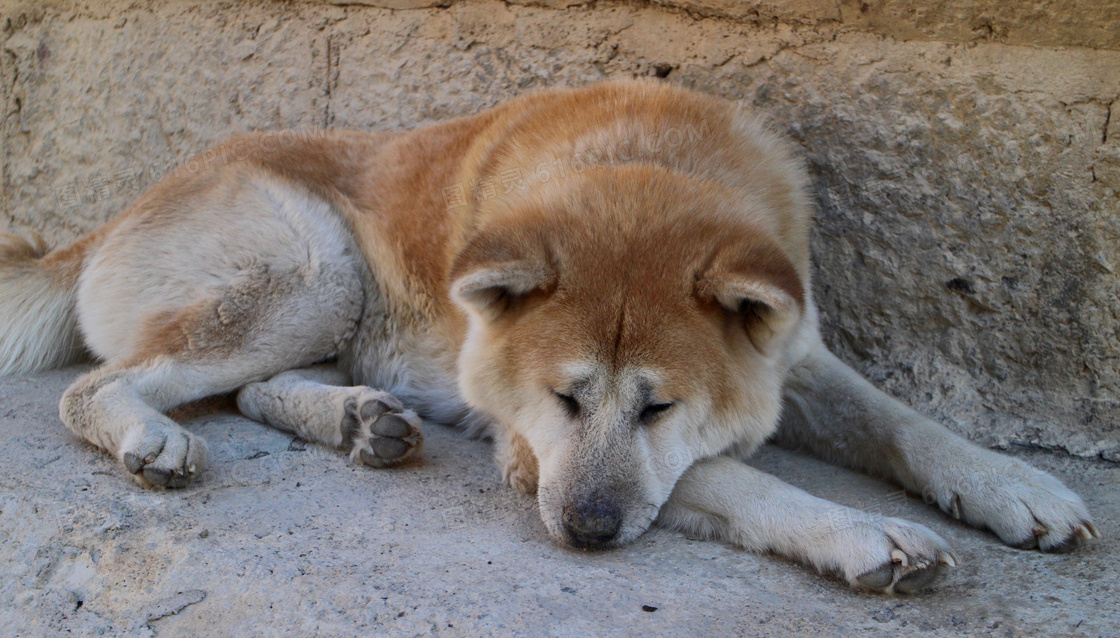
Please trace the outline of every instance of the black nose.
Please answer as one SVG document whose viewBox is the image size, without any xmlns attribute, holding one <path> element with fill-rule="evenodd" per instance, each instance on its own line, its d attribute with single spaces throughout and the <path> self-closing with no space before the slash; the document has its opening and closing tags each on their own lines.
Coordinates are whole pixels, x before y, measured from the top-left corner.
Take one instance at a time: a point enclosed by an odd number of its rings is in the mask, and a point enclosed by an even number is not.
<svg viewBox="0 0 1120 638">
<path fill-rule="evenodd" d="M 622 515 L 618 508 L 609 501 L 600 497 L 574 501 L 563 507 L 562 522 L 572 545 L 578 547 L 598 548 L 604 545 L 613 539 L 617 534 L 622 522 Z"/>
</svg>

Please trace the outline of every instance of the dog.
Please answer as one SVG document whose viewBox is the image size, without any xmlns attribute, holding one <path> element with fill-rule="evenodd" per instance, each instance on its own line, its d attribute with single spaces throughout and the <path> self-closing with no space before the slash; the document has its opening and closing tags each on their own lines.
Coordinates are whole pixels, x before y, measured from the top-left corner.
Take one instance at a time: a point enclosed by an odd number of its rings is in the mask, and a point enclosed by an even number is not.
<svg viewBox="0 0 1120 638">
<path fill-rule="evenodd" d="M 0 374 L 21 374 L 70 363 L 87 350 L 103 363 L 65 391 L 59 413 L 68 429 L 114 456 L 144 486 L 181 488 L 200 475 L 206 464 L 206 444 L 165 415 L 173 406 L 234 391 L 240 410 L 251 419 L 348 453 L 353 463 L 389 467 L 416 455 L 422 444 L 421 421 L 459 424 L 492 437 L 506 482 L 538 500 L 543 523 L 553 540 L 572 547 L 607 548 L 633 541 L 656 521 L 665 527 L 789 557 L 866 590 L 917 592 L 957 562 L 945 540 L 921 524 L 861 515 L 801 491 L 739 461 L 768 439 L 889 480 L 1014 547 L 1060 552 L 1098 535 L 1083 501 L 1056 479 L 1021 462 L 974 445 L 875 389 L 825 348 L 811 287 L 809 177 L 791 146 L 745 109 L 724 100 L 658 82 L 630 80 L 530 93 L 483 112 L 405 132 L 334 131 L 313 135 L 236 135 L 165 178 L 113 221 L 59 251 L 8 235 L 0 244 Z"/>
</svg>

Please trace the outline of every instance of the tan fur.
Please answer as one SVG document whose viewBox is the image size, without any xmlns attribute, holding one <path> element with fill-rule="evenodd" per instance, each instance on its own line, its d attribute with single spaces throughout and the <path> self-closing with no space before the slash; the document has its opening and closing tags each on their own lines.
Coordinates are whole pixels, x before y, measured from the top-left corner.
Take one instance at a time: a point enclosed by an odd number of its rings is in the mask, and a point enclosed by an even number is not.
<svg viewBox="0 0 1120 638">
<path fill-rule="evenodd" d="M 489 429 L 507 481 L 539 501 L 544 526 L 561 543 L 598 547 L 628 543 L 654 522 L 793 558 L 841 575 L 855 586 L 887 591 L 920 590 L 954 559 L 944 541 L 925 527 L 887 518 L 836 528 L 831 515 L 846 512 L 728 458 L 748 453 L 776 432 L 786 402 L 779 439 L 933 495 L 946 511 L 996 531 L 1004 541 L 1050 549 L 1096 534 L 1082 502 L 1054 479 L 1010 460 L 1004 472 L 989 470 L 994 458 L 881 394 L 828 354 L 819 338 L 809 270 L 809 178 L 790 148 L 749 113 L 731 103 L 656 82 L 618 82 L 531 94 L 479 114 L 408 132 L 268 133 L 235 137 L 190 160 L 104 229 L 55 254 L 10 239 L 0 250 L 0 289 L 23 299 L 40 290 L 56 306 L 19 311 L 1 301 L 0 372 L 26 371 L 64 362 L 75 313 L 87 346 L 107 365 L 77 381 L 61 402 L 62 418 L 74 432 L 114 453 L 143 484 L 178 487 L 196 477 L 205 463 L 205 445 L 163 414 L 175 404 L 239 388 L 238 403 L 250 417 L 346 451 L 355 462 L 389 466 L 413 455 L 420 445 L 419 417 Z M 52 323 L 60 346 L 24 346 L 28 326 Z M 953 486 L 988 470 L 979 498 Z M 332 360 L 334 369 L 308 366 Z"/>
</svg>

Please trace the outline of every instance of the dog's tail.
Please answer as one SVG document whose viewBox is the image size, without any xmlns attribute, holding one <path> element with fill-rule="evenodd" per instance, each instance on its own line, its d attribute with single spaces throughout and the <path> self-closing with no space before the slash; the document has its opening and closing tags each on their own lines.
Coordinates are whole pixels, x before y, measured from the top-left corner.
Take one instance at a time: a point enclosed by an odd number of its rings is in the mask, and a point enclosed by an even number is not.
<svg viewBox="0 0 1120 638">
<path fill-rule="evenodd" d="M 64 249 L 50 252 L 45 242 L 36 236 L 32 242 L 12 235 L 0 233 L 0 376 L 21 375 L 65 365 L 80 359 L 85 353 L 77 321 L 76 303 L 78 279 L 86 256 L 96 239 L 90 235 Z"/>
</svg>

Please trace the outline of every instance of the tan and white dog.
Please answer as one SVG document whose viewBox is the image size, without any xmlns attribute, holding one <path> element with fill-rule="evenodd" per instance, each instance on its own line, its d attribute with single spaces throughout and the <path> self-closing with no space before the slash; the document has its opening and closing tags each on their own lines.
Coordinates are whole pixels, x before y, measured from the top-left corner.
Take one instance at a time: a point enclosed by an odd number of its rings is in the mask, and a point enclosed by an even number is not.
<svg viewBox="0 0 1120 638">
<path fill-rule="evenodd" d="M 77 380 L 60 401 L 61 418 L 72 431 L 114 455 L 144 485 L 183 487 L 201 473 L 206 463 L 205 443 L 165 416 L 170 407 L 233 390 L 244 415 L 313 441 L 348 451 L 353 462 L 386 467 L 407 458 L 420 448 L 420 419 L 485 428 L 497 442 L 497 459 L 511 485 L 538 498 L 544 526 L 556 541 L 577 547 L 607 547 L 632 541 L 653 523 L 791 557 L 867 589 L 916 591 L 955 560 L 943 539 L 920 524 L 860 515 L 794 488 L 737 460 L 769 438 L 888 479 L 1013 546 L 1055 552 L 1097 535 L 1082 500 L 1050 475 L 969 443 L 876 390 L 824 348 L 810 285 L 808 233 L 811 215 L 806 172 L 785 143 L 732 103 L 658 83 L 630 81 L 530 94 L 475 115 L 408 132 L 235 137 L 156 185 L 122 216 L 66 248 L 54 252 L 7 235 L 0 243 L 0 374 L 18 374 L 63 364 L 88 348 L 104 365 Z"/>
</svg>

